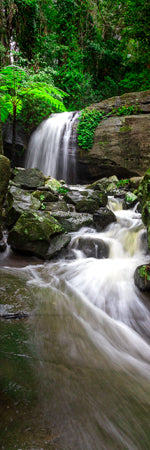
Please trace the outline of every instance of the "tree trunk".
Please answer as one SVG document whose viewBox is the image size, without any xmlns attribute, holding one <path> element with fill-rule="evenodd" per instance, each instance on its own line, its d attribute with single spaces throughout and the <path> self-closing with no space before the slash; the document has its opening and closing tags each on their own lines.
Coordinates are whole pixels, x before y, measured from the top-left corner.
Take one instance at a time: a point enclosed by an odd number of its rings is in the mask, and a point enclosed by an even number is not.
<svg viewBox="0 0 150 450">
<path fill-rule="evenodd" d="M 16 134 L 16 104 L 14 104 L 13 107 L 13 122 L 12 137 L 12 163 L 14 167 L 15 165 L 15 150 Z"/>
</svg>

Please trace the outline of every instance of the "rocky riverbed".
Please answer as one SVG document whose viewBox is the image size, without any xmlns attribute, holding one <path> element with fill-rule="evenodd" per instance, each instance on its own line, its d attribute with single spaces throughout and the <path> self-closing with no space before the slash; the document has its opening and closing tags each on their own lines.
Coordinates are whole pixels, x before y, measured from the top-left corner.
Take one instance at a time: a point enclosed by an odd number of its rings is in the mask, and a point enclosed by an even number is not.
<svg viewBox="0 0 150 450">
<path fill-rule="evenodd" d="M 138 203 L 138 208 L 142 215 L 143 222 L 147 230 L 148 247 L 150 251 L 150 171 L 149 169 L 143 177 L 135 177 L 128 179 L 120 180 L 115 176 L 98 180 L 92 184 L 87 186 L 73 186 L 67 185 L 62 181 L 58 181 L 51 177 L 44 177 L 43 173 L 37 169 L 27 169 L 17 168 L 11 172 L 11 177 L 8 188 L 7 197 L 3 206 L 3 226 L 8 235 L 8 243 L 14 252 L 18 252 L 24 255 L 33 255 L 46 260 L 56 257 L 62 253 L 69 255 L 68 245 L 71 239 L 71 233 L 76 231 L 83 227 L 93 226 L 98 231 L 105 230 L 108 225 L 116 221 L 115 215 L 108 207 L 108 196 L 112 195 L 123 200 L 123 209 L 131 208 Z M 146 290 L 149 290 L 149 266 L 145 266 L 145 270 L 137 270 L 135 279 L 137 285 L 141 290 L 141 276 Z M 107 250 L 102 243 L 99 247 L 99 254 L 106 256 Z M 89 249 L 89 255 L 95 257 L 95 245 Z M 80 246 L 84 245 L 81 238 Z M 4 248 L 2 239 L 1 249 Z"/>
</svg>

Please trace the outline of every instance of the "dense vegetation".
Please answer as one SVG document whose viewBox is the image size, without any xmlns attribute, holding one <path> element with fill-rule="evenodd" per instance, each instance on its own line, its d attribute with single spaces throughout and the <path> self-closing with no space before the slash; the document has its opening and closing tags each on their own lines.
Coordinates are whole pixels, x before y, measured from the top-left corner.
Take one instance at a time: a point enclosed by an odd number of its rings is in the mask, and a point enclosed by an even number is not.
<svg viewBox="0 0 150 450">
<path fill-rule="evenodd" d="M 148 0 L 83 0 L 24 0 L 0 0 L 0 98 L 1 120 L 5 120 L 9 112 L 14 118 L 14 112 L 19 115 L 30 129 L 52 112 L 66 109 L 73 110 L 82 109 L 90 104 L 117 94 L 139 90 L 149 89 L 150 83 L 150 56 L 149 52 L 150 34 L 149 20 L 150 12 Z M 13 81 L 10 67 L 11 63 L 17 67 Z M 5 88 L 4 67 L 7 67 L 7 82 Z M 20 85 L 20 77 L 22 69 L 22 80 Z"/>
</svg>

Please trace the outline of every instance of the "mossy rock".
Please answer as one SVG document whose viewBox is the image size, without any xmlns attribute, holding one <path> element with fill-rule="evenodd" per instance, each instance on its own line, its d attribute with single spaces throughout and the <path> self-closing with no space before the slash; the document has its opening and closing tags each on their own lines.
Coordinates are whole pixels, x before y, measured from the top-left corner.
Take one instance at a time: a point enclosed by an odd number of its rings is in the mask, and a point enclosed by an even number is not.
<svg viewBox="0 0 150 450">
<path fill-rule="evenodd" d="M 131 177 L 129 180 L 130 189 L 133 190 L 133 191 L 138 189 L 141 182 L 142 182 L 143 178 L 144 177 Z"/>
<path fill-rule="evenodd" d="M 148 169 L 143 178 L 139 186 L 137 193 L 139 199 L 142 206 L 148 201 L 150 201 L 150 169 Z"/>
<path fill-rule="evenodd" d="M 40 170 L 35 168 L 32 169 L 28 168 L 30 169 L 19 170 L 15 177 L 14 176 L 13 182 L 18 186 L 24 189 L 30 189 L 34 190 L 35 189 L 39 186 L 43 186 L 45 182 L 45 179 L 43 174 Z"/>
<path fill-rule="evenodd" d="M 129 209 L 134 207 L 138 201 L 138 199 L 137 195 L 136 195 L 132 192 L 127 192 L 125 195 L 124 201 L 123 204 L 123 209 Z"/>
<path fill-rule="evenodd" d="M 6 220 L 6 224 L 9 229 L 14 226 L 14 225 L 21 215 L 26 211 L 31 212 L 31 211 L 35 211 L 40 209 L 41 205 L 40 201 L 33 196 L 30 192 L 31 191 L 26 191 L 15 186 L 11 185 L 8 191 L 7 200 L 7 209 Z"/>
<path fill-rule="evenodd" d="M 134 276 L 134 280 L 135 284 L 139 289 L 141 291 L 149 292 L 150 290 L 150 264 L 138 266 L 135 271 Z"/>
<path fill-rule="evenodd" d="M 54 217 L 47 213 L 43 214 L 38 213 L 34 212 L 27 212 L 22 214 L 18 220 L 15 225 L 9 233 L 8 242 L 14 250 L 17 250 L 21 252 L 33 254 L 44 257 L 42 256 L 46 253 L 50 244 L 50 239 L 57 234 L 62 232 L 62 227 Z"/>
<path fill-rule="evenodd" d="M 147 201 L 144 206 L 142 210 L 142 220 L 147 229 L 148 243 L 148 247 L 150 252 L 150 201 Z"/>
<path fill-rule="evenodd" d="M 64 212 L 58 211 L 60 212 L 53 213 L 53 215 L 61 224 L 63 228 L 66 232 L 73 232 L 78 230 L 82 227 L 87 227 L 93 224 L 93 218 L 91 214 L 83 214 L 72 212 L 73 213 L 68 212 Z"/>
<path fill-rule="evenodd" d="M 56 178 L 48 177 L 45 182 L 45 187 L 48 188 L 54 192 L 58 192 L 61 186 L 61 184 L 58 180 L 54 179 Z"/>
<path fill-rule="evenodd" d="M 89 237 L 79 236 L 73 243 L 72 248 L 74 248 L 82 251 L 87 258 L 91 258 L 91 257 L 99 259 L 106 258 L 108 258 L 109 252 L 109 246 L 101 239 L 94 238 L 92 235 Z"/>
<path fill-rule="evenodd" d="M 99 204 L 98 200 L 90 199 L 85 199 L 85 198 L 77 202 L 76 206 L 76 210 L 77 212 L 88 213 L 92 214 L 99 208 Z"/>
<path fill-rule="evenodd" d="M 53 215 L 53 212 L 64 211 L 64 212 L 68 212 L 68 208 L 69 209 L 65 201 L 61 200 L 56 201 L 58 202 L 47 202 L 45 206 L 45 211 L 50 211 Z"/>
<path fill-rule="evenodd" d="M 66 202 L 66 203 L 76 205 L 78 201 L 82 200 L 83 199 L 83 195 L 85 194 L 81 193 L 80 192 L 75 190 L 76 191 L 68 191 L 66 194 L 65 192 L 64 199 Z M 84 195 L 88 196 L 88 192 Z"/>
<path fill-rule="evenodd" d="M 33 193 L 32 195 L 42 203 L 53 202 L 58 201 L 59 196 L 57 195 L 59 194 L 54 194 L 53 192 L 49 191 L 39 190 L 38 192 L 38 190 L 34 192 Z"/>
<path fill-rule="evenodd" d="M 93 216 L 93 220 L 95 227 L 98 232 L 100 232 L 106 228 L 109 225 L 117 220 L 115 214 L 110 210 L 106 207 L 100 209 L 96 212 L 95 212 Z"/>
<path fill-rule="evenodd" d="M 88 193 L 88 196 L 83 198 L 77 202 L 75 207 L 77 212 L 88 213 L 92 214 L 101 207 L 102 207 L 106 206 L 107 202 L 107 195 L 104 190 L 95 190 L 91 192 L 93 193 Z"/>
</svg>

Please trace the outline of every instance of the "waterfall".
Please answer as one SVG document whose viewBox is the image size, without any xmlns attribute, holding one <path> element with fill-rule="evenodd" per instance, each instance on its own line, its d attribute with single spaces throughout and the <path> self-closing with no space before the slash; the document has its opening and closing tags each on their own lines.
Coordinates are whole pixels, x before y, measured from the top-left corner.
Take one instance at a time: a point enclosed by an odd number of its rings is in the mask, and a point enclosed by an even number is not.
<svg viewBox="0 0 150 450">
<path fill-rule="evenodd" d="M 76 139 L 75 124 L 78 118 L 78 112 L 62 112 L 64 113 L 53 114 L 46 120 L 42 122 L 32 135 L 29 143 L 26 160 L 26 168 L 33 168 L 35 167 L 41 170 L 45 176 L 51 176 L 57 179 L 64 179 L 68 183 L 74 184 L 76 181 Z"/>
</svg>

